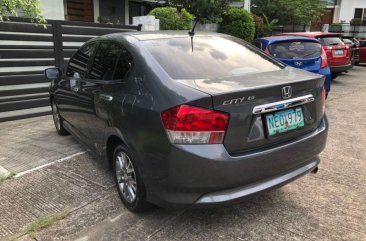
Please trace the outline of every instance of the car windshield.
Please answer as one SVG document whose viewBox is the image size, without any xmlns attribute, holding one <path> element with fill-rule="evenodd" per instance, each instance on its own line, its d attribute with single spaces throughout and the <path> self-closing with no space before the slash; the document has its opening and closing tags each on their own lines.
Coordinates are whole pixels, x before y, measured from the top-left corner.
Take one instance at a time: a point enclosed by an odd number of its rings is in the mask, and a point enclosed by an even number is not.
<svg viewBox="0 0 366 241">
<path fill-rule="evenodd" d="M 264 54 L 253 48 L 249 47 L 245 44 L 227 37 L 209 36 L 195 36 L 191 43 L 191 37 L 187 37 L 150 40 L 144 41 L 144 45 L 152 55 L 168 74 L 172 79 L 209 79 L 226 77 L 231 76 L 235 76 L 279 70 L 284 66 L 269 59 Z"/>
<path fill-rule="evenodd" d="M 276 43 L 269 45 L 269 51 L 271 55 L 277 58 L 284 59 L 306 59 L 318 57 L 321 55 L 321 46 L 319 43 L 313 42 L 291 41 L 288 41 L 286 42 L 282 42 Z"/>
<path fill-rule="evenodd" d="M 329 46 L 342 44 L 342 40 L 338 37 L 323 37 L 319 38 L 320 43 L 324 46 Z"/>
</svg>

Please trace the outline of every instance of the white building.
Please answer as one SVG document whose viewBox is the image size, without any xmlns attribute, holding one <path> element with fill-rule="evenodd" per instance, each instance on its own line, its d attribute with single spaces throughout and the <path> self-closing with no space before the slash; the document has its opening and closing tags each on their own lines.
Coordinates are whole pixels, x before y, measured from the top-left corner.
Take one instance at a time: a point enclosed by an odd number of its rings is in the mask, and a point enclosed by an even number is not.
<svg viewBox="0 0 366 241">
<path fill-rule="evenodd" d="M 327 5 L 325 14 L 323 17 L 324 20 L 323 23 L 349 23 L 353 18 L 358 18 L 362 19 L 366 22 L 366 0 L 320 0 L 323 2 Z M 329 20 L 333 21 L 329 22 Z"/>
<path fill-rule="evenodd" d="M 137 16 L 146 15 L 151 10 L 154 5 L 158 4 L 159 1 L 149 0 L 135 0 L 131 1 L 127 0 L 77 0 L 79 1 L 71 0 L 40 0 L 42 13 L 45 18 L 48 19 L 67 20 L 74 21 L 97 22 L 99 16 L 109 19 L 112 23 L 128 24 L 132 24 L 132 17 Z"/>
</svg>

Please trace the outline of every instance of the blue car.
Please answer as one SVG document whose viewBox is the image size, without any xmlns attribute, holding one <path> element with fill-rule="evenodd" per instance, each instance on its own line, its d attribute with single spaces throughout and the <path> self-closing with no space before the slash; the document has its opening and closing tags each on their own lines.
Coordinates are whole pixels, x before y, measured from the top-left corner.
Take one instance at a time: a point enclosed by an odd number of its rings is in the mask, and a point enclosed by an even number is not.
<svg viewBox="0 0 366 241">
<path fill-rule="evenodd" d="M 270 37 L 266 37 L 255 39 L 253 43 L 255 46 L 261 49 L 268 54 L 274 57 L 287 65 L 323 75 L 326 77 L 325 85 L 326 93 L 330 92 L 331 84 L 331 74 L 329 66 L 328 66 L 326 54 L 318 40 L 305 37 L 291 36 L 274 36 Z"/>
</svg>

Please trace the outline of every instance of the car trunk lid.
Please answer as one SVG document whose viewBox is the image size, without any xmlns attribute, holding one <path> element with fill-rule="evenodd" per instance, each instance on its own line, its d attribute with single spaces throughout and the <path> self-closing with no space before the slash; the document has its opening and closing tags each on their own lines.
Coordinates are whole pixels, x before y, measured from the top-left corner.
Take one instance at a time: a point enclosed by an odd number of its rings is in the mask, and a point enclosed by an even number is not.
<svg viewBox="0 0 366 241">
<path fill-rule="evenodd" d="M 320 95 L 324 82 L 324 77 L 290 67 L 288 67 L 282 70 L 249 75 L 218 79 L 202 80 L 178 80 L 182 83 L 212 95 L 213 109 L 225 112 L 230 114 L 230 118 L 224 141 L 224 144 L 229 153 L 233 154 L 261 148 L 290 140 L 300 136 L 315 129 L 319 124 L 323 114 Z M 275 135 L 271 135 L 268 125 L 267 118 L 277 117 L 285 114 L 290 115 L 300 110 L 303 115 L 303 126 L 298 125 L 298 128 Z M 253 113 L 257 107 L 273 104 L 274 103 L 279 103 L 276 110 L 274 109 L 265 113 Z M 282 101 L 292 102 L 296 102 L 298 98 L 308 99 L 307 103 L 303 103 L 297 102 L 298 105 L 292 106 L 281 105 Z M 283 87 L 291 87 L 292 90 L 291 97 L 284 99 L 283 92 Z M 275 114 L 282 111 L 290 111 L 286 113 Z"/>
</svg>

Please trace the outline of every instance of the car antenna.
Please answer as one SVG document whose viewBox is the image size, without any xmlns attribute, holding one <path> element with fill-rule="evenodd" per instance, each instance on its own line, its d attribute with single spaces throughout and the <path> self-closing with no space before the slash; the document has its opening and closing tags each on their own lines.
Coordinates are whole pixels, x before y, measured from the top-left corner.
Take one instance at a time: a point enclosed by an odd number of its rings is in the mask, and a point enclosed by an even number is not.
<svg viewBox="0 0 366 241">
<path fill-rule="evenodd" d="M 196 26 L 199 21 L 198 17 L 195 22 L 191 31 L 189 31 L 189 35 L 191 38 L 192 53 L 194 51 L 193 38 L 195 34 L 195 30 Z"/>
</svg>

